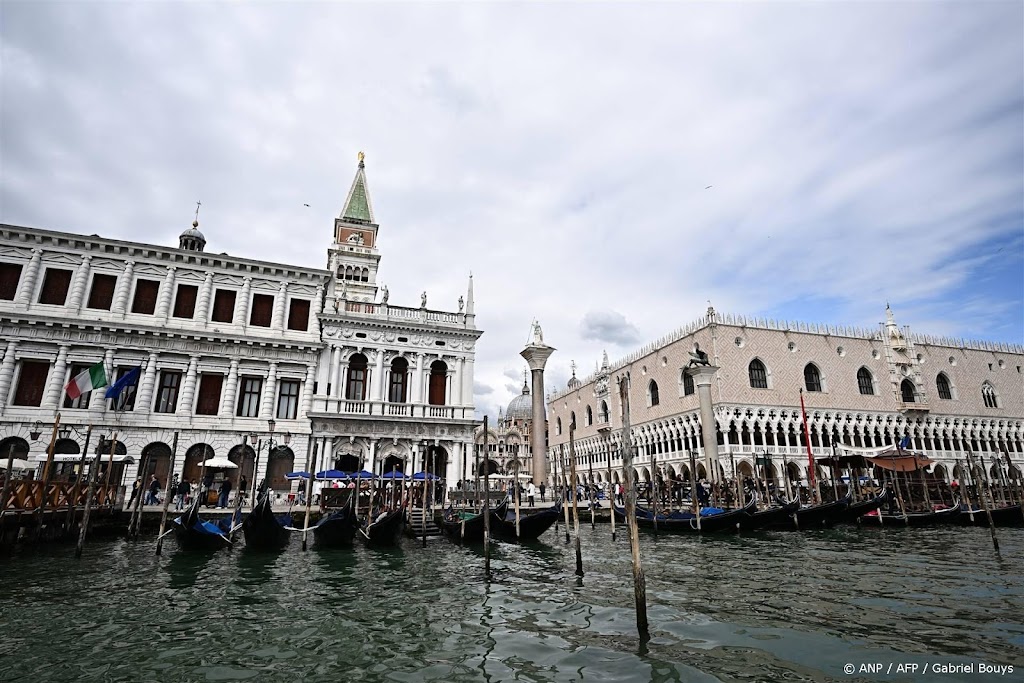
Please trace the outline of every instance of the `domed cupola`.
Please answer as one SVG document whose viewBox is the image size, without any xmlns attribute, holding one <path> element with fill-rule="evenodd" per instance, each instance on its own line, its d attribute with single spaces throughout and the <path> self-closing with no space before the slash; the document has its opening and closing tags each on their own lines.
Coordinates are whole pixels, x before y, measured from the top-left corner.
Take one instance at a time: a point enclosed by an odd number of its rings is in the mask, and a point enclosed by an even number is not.
<svg viewBox="0 0 1024 683">
<path fill-rule="evenodd" d="M 582 386 L 582 382 L 576 377 L 576 365 L 574 360 L 571 364 L 572 372 L 572 377 L 568 380 L 567 385 L 568 390 L 573 390 L 577 389 Z"/>
<path fill-rule="evenodd" d="M 506 411 L 505 418 L 507 422 L 518 421 L 528 421 L 532 420 L 532 400 L 529 387 L 525 378 L 521 395 L 514 398 L 509 404 Z"/>
<path fill-rule="evenodd" d="M 191 228 L 185 230 L 179 237 L 179 249 L 193 251 L 201 252 L 205 249 L 206 241 L 205 236 L 198 228 L 199 224 L 198 220 L 199 204 L 197 203 L 196 215 Z"/>
</svg>

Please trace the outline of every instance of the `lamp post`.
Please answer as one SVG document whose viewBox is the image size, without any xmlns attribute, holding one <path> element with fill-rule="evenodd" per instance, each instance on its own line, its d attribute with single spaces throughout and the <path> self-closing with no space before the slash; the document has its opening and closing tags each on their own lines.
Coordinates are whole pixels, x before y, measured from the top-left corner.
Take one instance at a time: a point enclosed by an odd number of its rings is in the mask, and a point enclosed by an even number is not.
<svg viewBox="0 0 1024 683">
<path fill-rule="evenodd" d="M 268 478 L 273 451 L 280 447 L 280 443 L 274 439 L 274 430 L 277 423 L 272 417 L 268 422 L 269 433 L 265 441 L 259 440 L 259 435 L 256 431 L 249 433 L 249 438 L 255 445 L 255 457 L 253 479 L 253 505 L 255 505 L 258 488 L 257 484 L 258 464 L 260 453 L 265 444 L 268 452 L 267 461 L 267 467 L 263 479 L 265 485 L 265 489 L 269 490 L 269 483 Z M 290 444 L 291 435 L 290 432 L 284 432 L 281 442 L 285 445 Z"/>
</svg>

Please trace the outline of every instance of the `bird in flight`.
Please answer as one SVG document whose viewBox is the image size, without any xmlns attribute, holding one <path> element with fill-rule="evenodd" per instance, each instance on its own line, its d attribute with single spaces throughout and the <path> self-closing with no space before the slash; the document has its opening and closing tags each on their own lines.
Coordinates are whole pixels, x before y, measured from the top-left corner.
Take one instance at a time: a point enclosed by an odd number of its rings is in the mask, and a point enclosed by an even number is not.
<svg viewBox="0 0 1024 683">
<path fill-rule="evenodd" d="M 710 189 L 714 186 L 713 185 L 709 185 L 705 187 L 705 190 Z"/>
<path fill-rule="evenodd" d="M 310 206 L 308 203 L 304 203 L 303 206 L 307 207 L 311 207 Z"/>
</svg>

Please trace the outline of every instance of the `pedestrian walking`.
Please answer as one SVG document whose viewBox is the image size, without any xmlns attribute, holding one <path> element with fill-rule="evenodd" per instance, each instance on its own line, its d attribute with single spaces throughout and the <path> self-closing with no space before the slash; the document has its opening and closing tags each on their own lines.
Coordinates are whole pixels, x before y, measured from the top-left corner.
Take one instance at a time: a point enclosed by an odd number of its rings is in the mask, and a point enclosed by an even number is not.
<svg viewBox="0 0 1024 683">
<path fill-rule="evenodd" d="M 158 505 L 160 501 L 158 500 L 157 495 L 161 487 L 160 483 L 155 474 L 153 474 L 149 483 L 147 495 L 144 501 L 144 505 Z"/>
<path fill-rule="evenodd" d="M 231 482 L 229 478 L 225 477 L 222 482 L 220 488 L 217 508 L 227 508 L 229 496 L 231 489 Z"/>
<path fill-rule="evenodd" d="M 531 508 L 535 506 L 535 502 L 536 488 L 533 482 L 531 480 L 527 486 L 527 492 L 528 504 Z"/>
</svg>

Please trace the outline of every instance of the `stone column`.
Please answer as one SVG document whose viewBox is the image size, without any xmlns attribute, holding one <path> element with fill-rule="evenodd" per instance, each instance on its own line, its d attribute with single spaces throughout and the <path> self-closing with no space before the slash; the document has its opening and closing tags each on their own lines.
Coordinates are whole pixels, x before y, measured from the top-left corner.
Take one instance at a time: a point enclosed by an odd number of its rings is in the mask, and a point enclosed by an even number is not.
<svg viewBox="0 0 1024 683">
<path fill-rule="evenodd" d="M 196 319 L 204 324 L 209 322 L 210 314 L 209 308 L 213 289 L 213 272 L 208 272 L 205 277 L 204 281 L 200 288 L 197 305 L 196 315 Z"/>
<path fill-rule="evenodd" d="M 101 389 L 91 393 L 88 407 L 91 414 L 102 414 L 106 405 L 105 395 L 107 387 Z M 107 376 L 108 384 L 111 385 L 116 381 L 115 372 L 113 361 L 115 350 L 111 348 L 105 350 L 104 359 L 104 368 Z"/>
<path fill-rule="evenodd" d="M 31 304 L 31 298 L 34 291 L 40 268 L 43 250 L 39 248 L 32 249 L 32 255 L 30 260 L 24 271 L 15 299 L 15 303 L 27 306 Z"/>
<path fill-rule="evenodd" d="M 416 363 L 412 377 L 410 403 L 424 404 L 423 395 L 424 354 L 421 352 L 416 352 Z"/>
<path fill-rule="evenodd" d="M 197 369 L 199 356 L 192 355 L 187 369 L 181 393 L 175 413 L 180 416 L 187 416 L 191 415 L 197 380 Z"/>
<path fill-rule="evenodd" d="M 343 393 L 341 385 L 342 365 L 341 357 L 342 353 L 342 349 L 335 345 L 332 349 L 331 380 L 331 395 L 336 398 L 343 398 Z"/>
<path fill-rule="evenodd" d="M 128 294 L 132 284 L 135 260 L 128 260 L 125 264 L 125 268 L 123 273 L 118 282 L 111 311 L 114 313 L 119 313 L 123 318 L 126 312 Z"/>
<path fill-rule="evenodd" d="M 17 341 L 8 341 L 3 359 L 0 363 L 0 413 L 6 406 L 11 387 L 15 368 Z"/>
<path fill-rule="evenodd" d="M 452 388 L 452 399 L 449 403 L 454 406 L 463 406 L 463 384 L 464 358 L 459 357 L 455 359 L 455 367 L 453 375 Z"/>
<path fill-rule="evenodd" d="M 271 328 L 275 330 L 284 330 L 285 324 L 285 307 L 287 296 L 287 288 L 288 284 L 286 281 L 281 283 L 274 303 L 271 322 Z"/>
<path fill-rule="evenodd" d="M 152 409 L 154 387 L 156 379 L 156 369 L 158 354 L 152 353 L 149 354 L 147 364 L 140 383 L 135 406 L 136 412 L 150 413 Z"/>
<path fill-rule="evenodd" d="M 715 418 L 711 392 L 711 387 L 715 374 L 720 369 L 716 366 L 694 366 L 683 370 L 694 379 L 699 400 L 701 429 L 705 458 L 705 466 L 709 481 L 717 483 L 721 481 L 718 468 L 719 460 Z"/>
<path fill-rule="evenodd" d="M 316 375 L 316 364 L 308 364 L 303 389 L 303 393 L 298 417 L 304 420 L 311 409 L 313 400 L 313 387 Z"/>
<path fill-rule="evenodd" d="M 375 360 L 375 368 L 370 397 L 372 401 L 383 401 L 384 355 L 383 350 L 375 350 L 376 357 Z"/>
<path fill-rule="evenodd" d="M 449 367 L 446 371 L 445 378 L 445 405 L 456 405 L 455 386 L 456 384 L 454 379 L 455 371 L 454 369 Z"/>
<path fill-rule="evenodd" d="M 276 396 L 277 378 L 277 363 L 270 363 L 266 384 L 263 390 L 263 394 L 261 398 L 260 419 L 266 419 L 275 417 L 274 402 Z"/>
<path fill-rule="evenodd" d="M 160 287 L 157 300 L 155 314 L 156 317 L 166 320 L 169 314 L 170 304 L 174 287 L 176 266 L 169 266 L 164 280 Z"/>
<path fill-rule="evenodd" d="M 245 326 L 247 322 L 252 277 L 246 276 L 243 280 L 243 285 L 236 301 L 235 306 L 232 325 Z"/>
<path fill-rule="evenodd" d="M 546 435 L 545 424 L 544 388 L 543 372 L 546 362 L 555 349 L 544 344 L 535 336 L 534 341 L 523 350 L 520 354 L 527 362 L 531 370 L 532 378 L 532 422 L 531 435 L 533 478 L 533 483 L 537 485 L 547 481 L 547 462 L 545 446 Z"/>
<path fill-rule="evenodd" d="M 67 306 L 70 311 L 76 312 L 80 310 L 82 304 L 90 270 L 92 256 L 88 254 L 84 255 L 71 285 Z"/>
<path fill-rule="evenodd" d="M 475 405 L 474 396 L 474 362 L 473 358 L 465 358 L 462 378 L 463 382 L 463 392 L 462 397 L 464 406 L 471 407 Z"/>
<path fill-rule="evenodd" d="M 235 398 L 238 384 L 238 375 L 239 361 L 233 358 L 230 362 L 229 371 L 223 391 L 221 402 L 218 413 L 222 417 L 226 417 L 230 418 L 233 414 Z"/>
<path fill-rule="evenodd" d="M 324 308 L 324 286 L 319 286 L 311 305 L 311 313 L 309 323 L 309 330 L 317 339 L 321 339 L 321 326 L 319 317 Z"/>
<path fill-rule="evenodd" d="M 67 355 L 70 347 L 67 345 L 60 345 L 54 366 L 51 370 L 43 400 L 41 404 L 41 408 L 53 410 L 57 410 L 60 400 L 64 384 L 67 367 Z"/>
<path fill-rule="evenodd" d="M 364 463 L 363 468 L 370 472 L 376 472 L 376 454 L 378 443 L 378 439 L 369 439 L 369 450 L 366 462 Z"/>
</svg>

